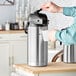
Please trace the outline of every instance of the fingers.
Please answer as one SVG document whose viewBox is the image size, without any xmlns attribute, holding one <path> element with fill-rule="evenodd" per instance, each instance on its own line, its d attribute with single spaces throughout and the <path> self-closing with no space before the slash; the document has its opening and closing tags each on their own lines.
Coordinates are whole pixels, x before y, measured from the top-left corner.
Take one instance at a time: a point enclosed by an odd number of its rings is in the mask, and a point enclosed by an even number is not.
<svg viewBox="0 0 76 76">
<path fill-rule="evenodd" d="M 42 10 L 47 11 L 52 13 L 56 13 L 63 12 L 63 8 L 59 6 L 52 2 L 48 2 L 48 3 L 43 4 L 41 7 Z"/>
<path fill-rule="evenodd" d="M 41 6 L 42 10 L 46 10 L 50 8 L 51 2 L 47 2 L 49 3 L 46 3 Z"/>
<path fill-rule="evenodd" d="M 57 6 L 55 3 L 51 2 L 51 5 L 56 6 Z"/>
</svg>

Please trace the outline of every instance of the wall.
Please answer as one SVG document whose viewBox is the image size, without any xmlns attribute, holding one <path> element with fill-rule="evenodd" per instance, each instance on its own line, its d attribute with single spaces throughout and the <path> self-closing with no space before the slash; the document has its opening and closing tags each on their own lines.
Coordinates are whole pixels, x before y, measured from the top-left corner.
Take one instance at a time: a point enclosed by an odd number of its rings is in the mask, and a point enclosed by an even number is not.
<svg viewBox="0 0 76 76">
<path fill-rule="evenodd" d="M 15 5 L 13 6 L 2 6 L 1 4 L 0 9 L 0 24 L 6 24 L 4 23 L 8 21 L 11 22 L 15 22 L 16 21 L 16 17 L 15 14 L 16 16 L 15 12 L 16 14 Z"/>
</svg>

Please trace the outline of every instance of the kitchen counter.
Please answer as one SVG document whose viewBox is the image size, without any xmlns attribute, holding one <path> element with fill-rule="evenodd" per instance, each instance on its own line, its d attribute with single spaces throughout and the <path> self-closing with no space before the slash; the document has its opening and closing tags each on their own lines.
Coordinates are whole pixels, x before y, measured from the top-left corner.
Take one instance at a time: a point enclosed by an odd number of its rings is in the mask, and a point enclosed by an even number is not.
<svg viewBox="0 0 76 76">
<path fill-rule="evenodd" d="M 68 64 L 60 62 L 52 63 L 54 62 L 50 63 L 49 62 L 48 66 L 44 67 L 31 67 L 25 64 L 16 64 L 15 63 L 14 68 L 20 69 L 31 73 L 37 74 L 35 73 L 44 73 L 48 72 L 52 73 L 55 72 L 53 73 L 58 72 L 73 72 L 71 71 L 76 72 L 76 64 Z"/>
<path fill-rule="evenodd" d="M 24 30 L 10 30 L 8 31 L 0 31 L 0 34 L 9 34 L 20 33 L 24 33 Z"/>
</svg>

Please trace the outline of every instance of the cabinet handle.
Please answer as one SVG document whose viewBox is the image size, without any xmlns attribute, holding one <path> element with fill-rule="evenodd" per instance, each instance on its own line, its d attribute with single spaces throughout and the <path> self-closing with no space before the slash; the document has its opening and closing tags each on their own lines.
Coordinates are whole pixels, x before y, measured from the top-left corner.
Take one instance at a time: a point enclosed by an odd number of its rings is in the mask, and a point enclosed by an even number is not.
<svg viewBox="0 0 76 76">
<path fill-rule="evenodd" d="M 11 57 L 9 57 L 9 66 L 11 66 Z"/>
<path fill-rule="evenodd" d="M 14 63 L 14 56 L 12 56 L 12 66 Z"/>
</svg>

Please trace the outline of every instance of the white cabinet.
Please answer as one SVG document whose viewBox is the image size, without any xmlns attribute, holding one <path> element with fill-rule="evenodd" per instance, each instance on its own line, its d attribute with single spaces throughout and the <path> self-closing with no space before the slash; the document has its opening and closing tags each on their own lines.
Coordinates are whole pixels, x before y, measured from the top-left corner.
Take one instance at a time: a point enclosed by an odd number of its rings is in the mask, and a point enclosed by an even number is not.
<svg viewBox="0 0 76 76">
<path fill-rule="evenodd" d="M 11 46 L 10 44 L 12 55 L 11 53 L 12 57 L 12 63 L 15 64 L 20 64 L 27 63 L 27 37 L 25 33 L 20 33 L 22 34 L 11 34 L 11 42 L 10 40 Z"/>
<path fill-rule="evenodd" d="M 13 60 L 13 64 L 23 64 L 27 62 L 27 50 L 26 46 L 27 48 L 26 41 L 24 40 L 20 41 L 19 40 L 15 41 L 11 41 L 12 43 L 11 47 L 12 45 L 12 50 L 11 48 L 12 52 Z"/>
<path fill-rule="evenodd" d="M 5 33 L 7 34 L 0 34 L 0 76 L 10 76 L 10 72 L 13 71 L 12 65 L 14 64 L 18 64 L 27 63 L 27 37 L 25 33 L 12 33 L 14 34 L 10 33 L 9 34 Z"/>
<path fill-rule="evenodd" d="M 12 76 L 76 76 L 76 72 L 72 72 L 68 73 L 70 72 L 66 73 L 52 73 L 40 74 L 34 74 L 26 73 L 25 71 L 25 75 L 23 72 L 23 74 L 13 73 Z"/>
<path fill-rule="evenodd" d="M 9 35 L 7 34 L 8 35 L 4 34 L 0 34 L 0 76 L 9 76 L 9 74 L 10 70 L 9 72 L 10 65 L 10 61 L 9 58 L 10 60 L 9 53 L 9 46 L 10 48 L 9 43 Z"/>
<path fill-rule="evenodd" d="M 11 61 L 11 65 L 16 64 L 23 64 L 27 63 L 27 35 L 24 33 L 17 33 L 15 34 L 11 34 L 10 37 L 10 53 Z M 12 65 L 11 67 L 11 71 L 13 71 Z"/>
<path fill-rule="evenodd" d="M 9 43 L 7 42 L 0 42 L 0 76 L 9 76 Z"/>
</svg>

